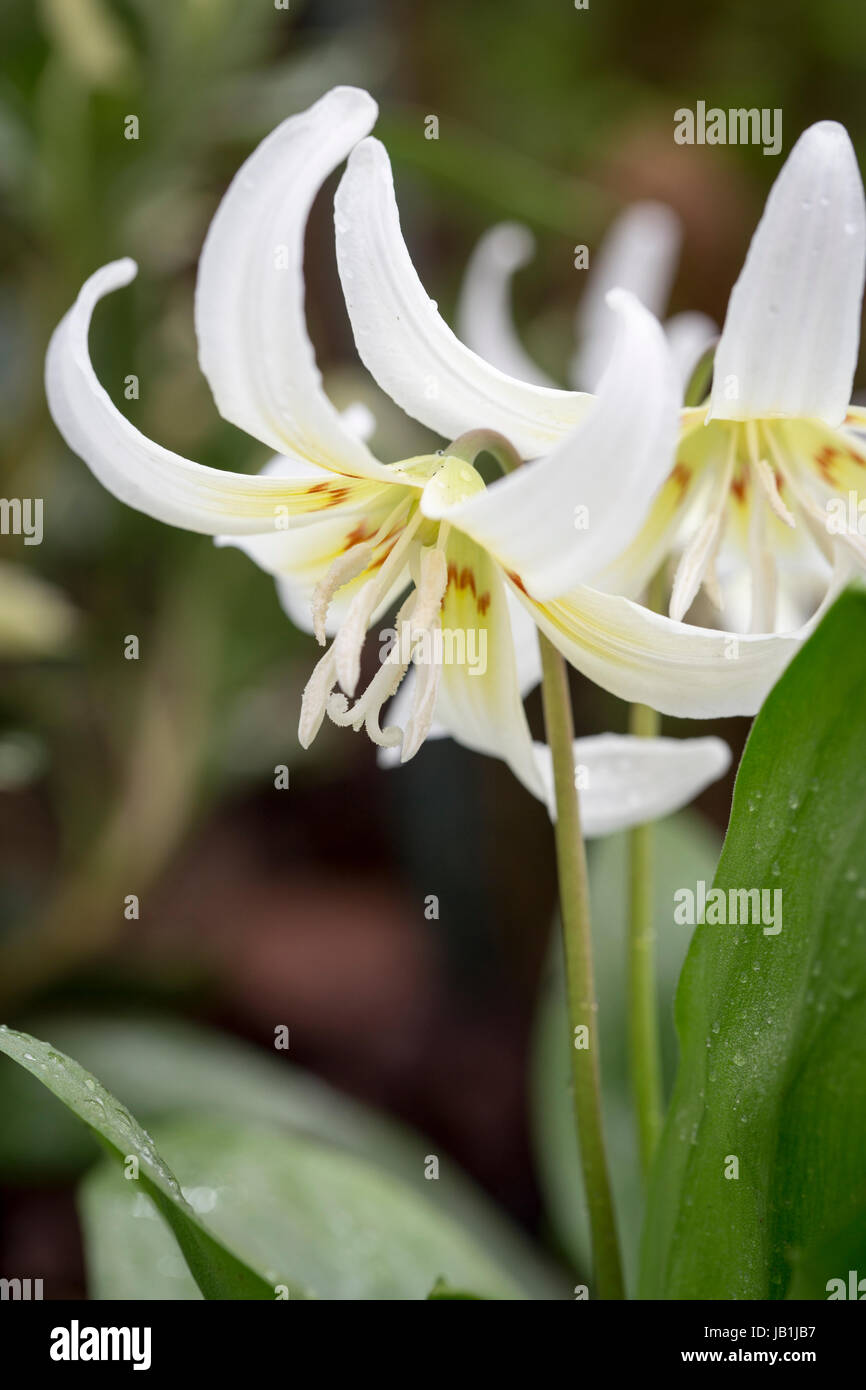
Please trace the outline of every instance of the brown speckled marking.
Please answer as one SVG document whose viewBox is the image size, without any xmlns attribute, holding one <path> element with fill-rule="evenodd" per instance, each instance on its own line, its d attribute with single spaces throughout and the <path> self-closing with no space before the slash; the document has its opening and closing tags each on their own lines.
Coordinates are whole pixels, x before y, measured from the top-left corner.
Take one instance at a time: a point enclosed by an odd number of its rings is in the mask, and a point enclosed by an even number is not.
<svg viewBox="0 0 866 1390">
<path fill-rule="evenodd" d="M 745 471 L 741 466 L 737 475 L 732 480 L 730 487 L 731 492 L 738 503 L 744 504 L 748 487 L 748 478 Z"/>
<path fill-rule="evenodd" d="M 354 529 L 348 533 L 345 539 L 343 547 L 344 551 L 371 538 L 376 532 L 376 528 L 369 522 L 363 518 Z"/>
<path fill-rule="evenodd" d="M 670 475 L 669 481 L 673 483 L 678 487 L 679 493 L 680 502 L 684 496 L 692 477 L 692 471 L 690 467 L 681 460 L 678 460 L 675 465 Z"/>
<path fill-rule="evenodd" d="M 813 456 L 815 462 L 825 481 L 835 485 L 837 481 L 833 469 L 834 462 L 841 456 L 842 451 L 835 446 L 827 444 L 822 446 Z"/>
<path fill-rule="evenodd" d="M 351 494 L 351 489 L 343 487 L 338 487 L 331 491 L 325 503 L 325 507 L 332 507 L 338 505 L 347 499 Z"/>
<path fill-rule="evenodd" d="M 476 582 L 474 572 L 468 565 L 458 571 L 456 563 L 449 561 L 447 574 L 449 587 L 452 583 L 457 590 L 469 589 L 472 594 L 477 609 L 481 616 L 485 615 L 491 603 L 491 596 L 488 590 L 479 596 L 476 590 Z"/>
</svg>

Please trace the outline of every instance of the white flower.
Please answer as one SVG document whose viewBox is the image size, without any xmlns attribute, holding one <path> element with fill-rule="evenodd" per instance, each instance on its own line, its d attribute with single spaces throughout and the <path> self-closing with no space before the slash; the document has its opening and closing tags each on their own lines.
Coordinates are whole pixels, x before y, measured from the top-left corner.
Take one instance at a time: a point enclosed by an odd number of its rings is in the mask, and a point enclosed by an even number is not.
<svg viewBox="0 0 866 1390">
<path fill-rule="evenodd" d="M 195 308 L 200 361 L 222 415 L 276 451 L 277 459 L 258 477 L 203 467 L 148 440 L 121 415 L 95 377 L 86 346 L 91 314 L 100 297 L 134 278 L 133 262 L 116 261 L 91 277 L 52 339 L 45 368 L 51 411 L 66 440 L 114 495 L 156 519 L 240 543 L 278 581 L 288 611 L 328 645 L 304 692 L 299 735 L 308 745 L 327 714 L 337 724 L 365 727 L 375 742 L 410 758 L 436 722 L 466 745 L 502 758 L 534 793 L 546 799 L 545 779 L 525 719 L 521 694 L 537 675 L 514 653 L 527 645 L 514 625 L 529 614 L 575 665 L 614 693 L 687 715 L 752 712 L 796 648 L 796 640 L 744 639 L 737 661 L 724 648 L 725 635 L 686 628 L 630 602 L 582 586 L 635 536 L 670 465 L 680 393 L 662 333 L 654 318 L 625 291 L 609 297 L 621 327 L 598 397 L 542 388 L 508 378 L 457 342 L 420 285 L 400 234 L 387 155 L 378 141 L 362 138 L 373 124 L 377 107 L 364 91 L 340 87 L 272 132 L 238 172 L 211 224 L 199 266 Z M 324 178 L 352 151 L 336 200 L 337 261 L 359 352 L 382 386 L 410 413 L 455 442 L 439 453 L 382 465 L 325 396 L 305 326 L 302 259 L 307 212 Z M 383 661 L 368 687 L 357 695 L 364 636 L 406 591 L 395 626 L 408 625 L 415 686 L 383 729 L 380 712 L 406 675 L 408 659 Z M 537 460 L 485 488 L 460 437 L 478 430 L 503 435 L 522 457 Z M 473 632 L 486 638 L 486 666 L 417 658 L 420 648 Z M 719 772 L 727 752 L 704 740 L 694 747 L 693 792 Z M 661 764 L 659 754 L 641 750 L 641 767 Z M 587 530 L 574 528 L 578 507 L 592 518 Z M 682 789 L 683 753 L 669 781 Z"/>
<path fill-rule="evenodd" d="M 670 553 L 680 555 L 669 603 L 672 618 L 683 618 L 702 586 L 729 626 L 764 632 L 793 626 L 837 575 L 866 563 L 866 520 L 859 514 L 866 469 L 866 453 L 855 431 L 866 419 L 864 411 L 848 405 L 857 358 L 866 243 L 863 188 L 853 148 L 842 125 L 821 121 L 802 134 L 774 184 L 731 298 L 715 359 L 710 406 L 684 411 L 676 465 L 638 537 L 600 581 L 618 592 L 637 593 Z"/>
<path fill-rule="evenodd" d="M 569 365 L 569 376 L 574 389 L 595 390 L 613 351 L 615 323 L 606 305 L 607 295 L 614 288 L 627 289 L 660 320 L 665 311 L 681 245 L 681 226 L 675 213 L 662 203 L 647 201 L 633 204 L 614 221 L 597 253 L 593 252 L 575 315 L 576 350 Z M 535 242 L 528 227 L 507 221 L 491 228 L 479 239 L 467 265 L 457 306 L 457 329 L 464 342 L 493 365 L 520 379 L 552 387 L 556 383 L 528 356 L 515 329 L 511 301 L 511 282 L 516 271 L 532 260 Z M 668 318 L 663 327 L 680 377 L 685 384 L 718 331 L 712 320 L 702 313 L 685 311 Z"/>
</svg>

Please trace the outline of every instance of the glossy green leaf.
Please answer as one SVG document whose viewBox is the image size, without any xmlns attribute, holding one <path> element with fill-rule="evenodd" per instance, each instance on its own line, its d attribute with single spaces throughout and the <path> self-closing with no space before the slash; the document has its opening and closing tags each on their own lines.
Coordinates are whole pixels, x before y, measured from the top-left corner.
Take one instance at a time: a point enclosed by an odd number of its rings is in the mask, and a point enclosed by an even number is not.
<svg viewBox="0 0 866 1390">
<path fill-rule="evenodd" d="M 821 1262 L 820 1245 L 854 1220 L 864 1203 L 866 1135 L 866 803 L 864 784 L 866 738 L 866 595 L 851 592 L 841 598 L 771 693 L 754 725 L 737 779 L 730 825 L 715 881 L 730 921 L 731 891 L 761 889 L 768 894 L 758 925 L 702 924 L 696 929 L 678 989 L 676 1015 L 682 1061 L 656 1164 L 642 1256 L 642 1296 L 669 1299 L 779 1299 L 788 1292 L 792 1263 L 811 1251 L 811 1288 L 843 1273 L 831 1251 Z"/>
<path fill-rule="evenodd" d="M 423 1184 L 422 1191 L 470 1232 L 534 1299 L 568 1298 L 568 1280 L 559 1278 L 528 1240 L 432 1140 L 343 1095 L 294 1064 L 283 1054 L 270 1055 L 231 1037 L 169 1017 L 56 1015 L 33 1020 L 33 1031 L 52 1037 L 63 1050 L 77 1058 L 105 1083 L 139 1119 L 150 1125 L 172 1115 L 206 1116 L 307 1134 L 367 1159 L 401 1179 L 411 1182 L 422 1172 L 427 1154 L 440 1154 L 439 1180 Z M 0 1173 L 32 1182 L 35 1174 L 52 1181 L 81 1171 L 98 1154 L 91 1137 L 66 1110 L 58 1106 L 17 1068 L 0 1068 L 0 1113 L 7 1117 L 0 1129 Z"/>
<path fill-rule="evenodd" d="M 151 1202 L 164 1218 L 167 1241 L 174 1253 L 179 1245 L 189 1270 L 188 1277 L 206 1299 L 274 1299 L 274 1283 L 281 1282 L 276 1272 L 265 1277 L 219 1241 L 188 1202 L 176 1178 L 154 1146 L 151 1137 L 106 1088 L 74 1060 L 40 1040 L 2 1025 L 0 1029 L 0 1050 L 35 1077 L 98 1136 L 113 1154 L 110 1166 L 113 1175 L 126 1191 Z"/>
<path fill-rule="evenodd" d="M 207 1217 L 208 1227 L 256 1268 L 289 1268 L 313 1297 L 330 1300 L 425 1300 L 438 1278 L 451 1289 L 471 1289 L 488 1299 L 520 1299 L 520 1287 L 435 1200 L 436 1181 L 426 1181 L 420 1168 L 414 1188 L 368 1162 L 307 1137 L 201 1118 L 176 1121 L 157 1130 L 161 1150 L 184 1176 L 189 1201 Z M 91 1293 L 95 1299 L 196 1299 L 196 1287 L 176 1255 L 169 1231 L 146 1199 L 112 1167 L 102 1165 L 85 1179 L 80 1198 Z"/>
</svg>

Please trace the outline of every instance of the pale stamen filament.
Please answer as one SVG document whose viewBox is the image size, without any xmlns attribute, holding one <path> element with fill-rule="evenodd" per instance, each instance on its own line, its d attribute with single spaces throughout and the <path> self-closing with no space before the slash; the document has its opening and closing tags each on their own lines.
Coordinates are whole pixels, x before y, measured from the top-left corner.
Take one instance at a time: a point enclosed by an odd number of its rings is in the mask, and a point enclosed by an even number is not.
<svg viewBox="0 0 866 1390">
<path fill-rule="evenodd" d="M 756 492 L 749 521 L 748 550 L 751 573 L 751 608 L 749 632 L 773 632 L 775 625 L 777 594 L 777 580 L 775 562 L 767 544 L 766 527 L 766 503 L 762 493 Z"/>
<path fill-rule="evenodd" d="M 402 736 L 402 732 L 394 726 L 382 731 L 379 725 L 379 717 L 383 704 L 395 694 L 408 669 L 409 662 L 388 659 L 381 662 L 378 670 L 360 697 L 350 706 L 347 696 L 337 691 L 327 700 L 327 712 L 330 719 L 340 727 L 353 727 L 357 733 L 364 724 L 373 741 L 384 746 L 396 746 Z M 401 632 L 401 625 L 409 619 L 415 606 L 417 596 L 414 591 L 403 602 L 395 620 L 396 632 Z"/>
<path fill-rule="evenodd" d="M 324 646 L 326 642 L 326 632 L 325 627 L 328 611 L 336 591 L 355 578 L 371 565 L 373 558 L 373 547 L 370 541 L 356 544 L 335 559 L 323 578 L 317 584 L 312 597 L 312 617 L 315 636 L 320 646 Z"/>
<path fill-rule="evenodd" d="M 673 584 L 669 608 L 670 618 L 680 622 L 691 605 L 708 571 L 714 576 L 714 560 L 721 540 L 722 526 L 732 478 L 736 451 L 736 432 L 732 431 L 727 454 L 719 482 L 710 501 L 708 514 L 689 542 L 680 559 Z"/>
<path fill-rule="evenodd" d="M 381 567 L 378 576 L 370 580 L 354 598 L 334 643 L 339 683 L 348 696 L 353 696 L 359 679 L 361 652 L 368 628 L 376 609 L 387 594 L 388 590 L 402 568 L 407 551 L 424 518 L 419 511 L 403 530 Z"/>
<path fill-rule="evenodd" d="M 777 575 L 774 557 L 767 540 L 767 513 L 769 504 L 765 497 L 764 487 L 755 489 L 749 522 L 748 549 L 751 579 L 750 633 L 771 632 L 775 629 L 777 602 Z M 750 419 L 746 424 L 745 429 L 749 460 L 755 477 L 760 478 L 760 457 L 757 423 Z"/>
<path fill-rule="evenodd" d="M 325 575 L 316 586 L 312 600 L 312 613 L 314 632 L 320 645 L 324 647 L 326 639 L 325 627 L 328 610 L 337 590 L 355 578 L 372 564 L 375 551 L 385 538 L 402 522 L 411 505 L 411 498 L 405 497 L 393 508 L 374 534 L 337 557 Z"/>
<path fill-rule="evenodd" d="M 845 542 L 853 549 L 862 563 L 866 560 L 866 547 L 860 537 L 847 534 L 836 537 L 829 534 L 827 526 L 827 514 L 805 486 L 797 479 L 794 469 L 786 467 L 781 451 L 772 431 L 767 427 L 765 433 L 776 464 L 781 473 L 806 522 L 811 535 L 827 561 L 832 564 L 834 560 L 834 540 Z"/>
<path fill-rule="evenodd" d="M 404 497 L 391 511 L 373 536 L 369 538 L 369 543 L 374 549 L 396 528 L 399 523 L 403 521 L 412 503 L 412 497 Z"/>
<path fill-rule="evenodd" d="M 447 563 L 444 551 L 437 546 L 424 548 L 420 558 L 420 572 L 417 588 L 417 601 L 412 617 L 411 629 L 413 637 L 431 628 L 437 618 L 448 583 Z"/>
<path fill-rule="evenodd" d="M 406 762 L 416 754 L 429 733 L 432 726 L 441 675 L 441 663 L 435 659 L 435 640 L 431 645 L 431 660 L 423 663 L 416 662 L 416 682 L 411 713 L 406 725 L 401 753 L 401 762 Z M 433 639 L 442 626 L 437 619 L 429 630 Z"/>
<path fill-rule="evenodd" d="M 756 476 L 775 515 L 792 529 L 796 528 L 796 520 L 782 498 L 779 491 L 775 472 L 765 458 L 759 457 L 753 465 Z"/>
<path fill-rule="evenodd" d="M 319 731 L 325 715 L 329 698 L 336 679 L 336 662 L 333 644 L 316 665 L 305 687 L 302 698 L 298 735 L 302 747 L 308 748 Z"/>
</svg>

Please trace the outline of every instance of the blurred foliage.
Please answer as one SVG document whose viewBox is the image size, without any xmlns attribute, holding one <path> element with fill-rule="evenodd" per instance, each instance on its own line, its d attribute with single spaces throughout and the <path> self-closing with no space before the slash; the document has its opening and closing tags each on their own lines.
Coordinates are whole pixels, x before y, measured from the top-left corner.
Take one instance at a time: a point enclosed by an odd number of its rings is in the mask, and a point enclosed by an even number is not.
<svg viewBox="0 0 866 1390">
<path fill-rule="evenodd" d="M 121 1156 L 140 1155 L 142 1184 L 131 1182 L 114 1159 L 91 1172 L 81 1189 L 91 1295 L 97 1298 L 190 1298 L 199 1294 L 171 1236 L 173 1231 L 188 1260 L 190 1206 L 205 1229 L 272 1284 L 290 1267 L 293 1299 L 303 1289 L 329 1298 L 424 1297 L 438 1273 L 501 1297 L 564 1298 L 568 1283 L 553 1276 L 522 1236 L 477 1192 L 449 1157 L 436 1154 L 436 1185 L 426 1178 L 432 1141 L 375 1115 L 292 1066 L 211 1033 L 169 1020 L 78 1017 L 40 1019 L 31 1026 L 52 1038 L 52 1047 L 30 1034 L 0 1030 L 0 1047 L 22 1065 L 0 1064 L 0 1111 L 11 1118 L 0 1136 L 0 1178 L 50 1179 L 91 1168 L 100 1148 L 93 1138 L 102 1137 Z M 161 1167 L 165 1134 L 183 1196 Z M 139 1125 L 145 1120 L 159 1129 L 159 1152 Z"/>
<path fill-rule="evenodd" d="M 619 206 L 634 197 L 663 197 L 680 211 L 687 237 L 671 309 L 699 308 L 719 317 L 777 163 L 752 148 L 676 148 L 672 138 L 674 110 L 695 103 L 783 108 L 785 151 L 808 122 L 828 116 L 844 120 L 864 154 L 862 0 L 740 0 L 704 9 L 682 0 L 593 0 L 587 12 L 562 3 L 435 4 L 294 0 L 286 11 L 262 0 L 9 0 L 0 10 L 0 431 L 5 496 L 45 498 L 45 542 L 36 548 L 0 537 L 0 631 L 14 631 L 17 648 L 0 651 L 0 994 L 7 1012 L 83 976 L 121 1002 L 116 981 L 96 974 L 124 938 L 123 895 L 158 885 L 201 827 L 272 781 L 274 763 L 287 762 L 305 806 L 322 790 L 321 823 L 331 857 L 360 852 L 370 825 L 388 827 L 392 843 L 379 856 L 419 894 L 439 889 L 454 908 L 435 941 L 476 1000 L 496 986 L 506 1015 L 512 988 L 532 993 L 553 889 L 544 817 L 504 772 L 455 749 L 429 748 L 395 781 L 373 771 L 372 751 L 357 738 L 324 736 L 303 756 L 294 741 L 299 694 L 312 660 L 312 641 L 289 627 L 269 581 L 240 554 L 161 526 L 117 504 L 63 446 L 45 411 L 41 369 L 49 334 L 89 272 L 118 255 L 134 255 L 141 267 L 137 284 L 99 309 L 92 334 L 95 365 L 110 394 L 140 428 L 176 451 L 216 466 L 259 467 L 265 451 L 218 418 L 197 367 L 191 309 L 196 259 L 210 216 L 235 168 L 268 129 L 339 81 L 369 86 L 383 107 L 379 131 L 392 151 L 405 233 L 423 280 L 448 317 L 473 240 L 496 218 L 519 217 L 536 232 L 539 254 L 515 284 L 517 316 L 533 353 L 555 376 L 570 352 L 575 301 L 574 243 L 594 244 Z M 314 211 L 307 250 L 307 313 L 327 382 L 338 405 L 362 398 L 379 418 L 374 446 L 386 460 L 427 448 L 429 437 L 383 399 L 358 369 L 335 275 L 326 197 Z M 575 681 L 579 730 L 624 727 L 618 702 Z M 164 939 L 138 986 L 191 1001 Z M 18 598 L 27 579 L 33 612 L 22 639 Z M 497 897 L 483 890 L 477 866 L 497 870 Z M 123 660 L 124 636 L 139 635 L 140 661 Z M 562 1239 L 579 1260 L 579 1238 L 564 1215 Z M 722 824 L 727 810 L 723 789 L 706 800 Z M 439 116 L 439 140 L 424 139 L 425 116 Z M 140 399 L 123 399 L 127 375 L 139 377 Z M 138 140 L 123 137 L 128 115 L 138 117 Z M 294 821 L 296 856 L 311 842 Z M 213 851 L 200 881 L 213 878 Z"/>
</svg>

